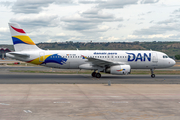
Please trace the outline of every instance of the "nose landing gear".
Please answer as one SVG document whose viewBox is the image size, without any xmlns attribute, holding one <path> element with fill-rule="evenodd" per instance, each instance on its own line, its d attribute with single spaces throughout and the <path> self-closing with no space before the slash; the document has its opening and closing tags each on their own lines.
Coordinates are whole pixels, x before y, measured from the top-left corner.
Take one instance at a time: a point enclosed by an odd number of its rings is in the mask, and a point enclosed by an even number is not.
<svg viewBox="0 0 180 120">
<path fill-rule="evenodd" d="M 154 78 L 155 78 L 155 74 L 152 74 L 151 77 Z"/>
<path fill-rule="evenodd" d="M 151 77 L 154 78 L 155 78 L 155 75 L 153 69 L 149 69 L 151 70 Z"/>
</svg>

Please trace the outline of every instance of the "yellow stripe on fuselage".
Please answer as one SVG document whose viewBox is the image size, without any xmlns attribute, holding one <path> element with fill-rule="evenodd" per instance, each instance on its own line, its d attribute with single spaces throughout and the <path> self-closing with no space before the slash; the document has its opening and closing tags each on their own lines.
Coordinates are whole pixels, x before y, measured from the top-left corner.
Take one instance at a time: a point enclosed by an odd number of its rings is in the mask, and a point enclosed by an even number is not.
<svg viewBox="0 0 180 120">
<path fill-rule="evenodd" d="M 38 65 L 42 64 L 44 62 L 39 62 L 41 61 L 45 61 L 47 57 L 48 59 L 48 57 L 52 55 L 44 55 L 46 56 L 42 56 L 35 59 L 29 62 L 30 63 Z"/>
</svg>

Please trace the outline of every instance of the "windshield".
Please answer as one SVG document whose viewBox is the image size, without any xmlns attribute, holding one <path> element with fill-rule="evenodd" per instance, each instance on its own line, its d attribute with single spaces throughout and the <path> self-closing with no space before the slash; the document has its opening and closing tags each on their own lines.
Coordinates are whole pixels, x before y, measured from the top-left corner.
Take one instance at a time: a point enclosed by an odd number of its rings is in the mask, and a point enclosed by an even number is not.
<svg viewBox="0 0 180 120">
<path fill-rule="evenodd" d="M 163 58 L 170 58 L 166 55 L 163 55 Z"/>
</svg>

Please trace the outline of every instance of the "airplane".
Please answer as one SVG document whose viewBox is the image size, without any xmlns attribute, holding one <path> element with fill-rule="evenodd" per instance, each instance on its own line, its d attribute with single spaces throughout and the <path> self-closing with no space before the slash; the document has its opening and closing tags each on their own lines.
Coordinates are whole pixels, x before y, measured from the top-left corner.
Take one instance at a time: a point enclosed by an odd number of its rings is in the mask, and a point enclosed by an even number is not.
<svg viewBox="0 0 180 120">
<path fill-rule="evenodd" d="M 101 76 L 100 72 L 102 72 L 115 75 L 127 75 L 131 73 L 131 69 L 150 69 L 152 78 L 155 78 L 154 70 L 159 69 L 171 67 L 176 63 L 173 59 L 169 58 L 166 54 L 161 52 L 149 50 L 43 50 L 41 49 L 37 46 L 20 26 L 19 24 L 15 23 L 9 23 L 9 26 L 10 30 L 15 51 L 16 52 L 12 52 L 6 53 L 6 56 L 15 59 L 29 63 L 40 65 L 53 68 L 66 69 L 78 69 L 93 70 L 92 74 L 92 77 L 101 78 Z"/>
</svg>

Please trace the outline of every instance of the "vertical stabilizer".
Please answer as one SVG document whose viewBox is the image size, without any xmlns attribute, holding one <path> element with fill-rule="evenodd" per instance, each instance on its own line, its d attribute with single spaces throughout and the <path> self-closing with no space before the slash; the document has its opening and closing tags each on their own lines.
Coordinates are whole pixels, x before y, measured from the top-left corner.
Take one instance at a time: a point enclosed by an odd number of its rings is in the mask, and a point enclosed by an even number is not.
<svg viewBox="0 0 180 120">
<path fill-rule="evenodd" d="M 16 52 L 25 51 L 33 51 L 40 50 L 40 48 L 35 45 L 35 44 L 31 39 L 19 25 L 15 23 L 9 23 L 9 26 L 11 34 L 12 39 L 14 46 L 14 48 Z"/>
</svg>

